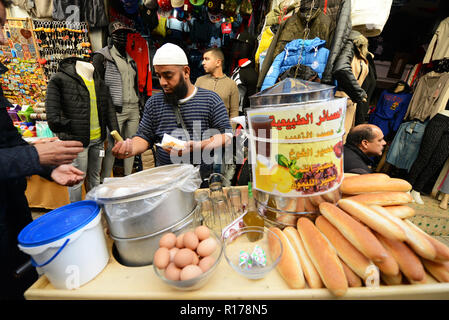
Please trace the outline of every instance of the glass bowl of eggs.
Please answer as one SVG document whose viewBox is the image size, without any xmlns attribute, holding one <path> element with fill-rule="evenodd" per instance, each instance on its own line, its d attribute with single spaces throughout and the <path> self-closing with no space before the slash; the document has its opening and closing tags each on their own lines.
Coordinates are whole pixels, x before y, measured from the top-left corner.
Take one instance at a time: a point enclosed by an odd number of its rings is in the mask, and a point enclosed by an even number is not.
<svg viewBox="0 0 449 320">
<path fill-rule="evenodd" d="M 215 271 L 223 255 L 223 245 L 220 237 L 206 226 L 202 225 L 195 228 L 184 229 L 182 234 L 167 233 L 160 238 L 158 250 L 155 252 L 153 260 L 153 268 L 157 276 L 164 282 L 171 287 L 180 290 L 186 291 L 198 289 L 205 285 Z"/>
<path fill-rule="evenodd" d="M 224 240 L 224 256 L 230 266 L 239 274 L 249 279 L 262 279 L 272 270 L 276 267 L 280 260 L 283 252 L 282 240 L 272 231 L 265 227 L 250 226 L 239 229 Z"/>
</svg>

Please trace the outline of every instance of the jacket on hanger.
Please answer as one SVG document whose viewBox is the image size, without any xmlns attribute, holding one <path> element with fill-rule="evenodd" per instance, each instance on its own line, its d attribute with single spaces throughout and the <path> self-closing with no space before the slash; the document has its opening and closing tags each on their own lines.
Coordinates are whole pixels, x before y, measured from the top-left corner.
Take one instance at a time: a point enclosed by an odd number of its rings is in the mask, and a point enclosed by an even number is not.
<svg viewBox="0 0 449 320">
<path fill-rule="evenodd" d="M 119 70 L 110 52 L 110 48 L 106 46 L 93 54 L 93 64 L 95 68 L 99 73 L 100 77 L 105 80 L 104 81 L 109 88 L 111 99 L 112 97 L 112 102 L 115 108 L 116 112 L 121 113 L 123 105 L 123 91 L 122 86 L 121 75 Z M 140 99 L 139 91 L 137 65 L 133 59 L 130 64 L 136 72 L 134 87 Z"/>
<path fill-rule="evenodd" d="M 249 97 L 256 93 L 257 73 L 254 68 L 254 64 L 251 60 L 245 59 L 241 59 L 237 68 L 235 68 L 232 74 L 231 79 L 235 81 L 237 85 L 239 92 L 239 109 L 240 113 L 245 111 L 250 105 Z"/>
<path fill-rule="evenodd" d="M 423 63 L 428 63 L 435 60 L 440 60 L 445 58 L 449 58 L 449 47 L 448 43 L 449 33 L 449 17 L 448 17 L 442 21 L 441 21 L 434 35 L 433 36 L 425 55 L 424 60 L 423 58 Z"/>
<path fill-rule="evenodd" d="M 271 67 L 268 71 L 262 86 L 261 91 L 275 84 L 280 74 L 299 63 L 303 65 L 308 66 L 318 73 L 318 76 L 321 78 L 325 68 L 329 54 L 329 50 L 325 48 L 325 41 L 317 38 L 310 40 L 297 39 L 290 42 L 286 45 L 284 49 L 274 60 Z"/>
<path fill-rule="evenodd" d="M 46 99 L 47 120 L 50 128 L 61 140 L 76 140 L 82 142 L 84 147 L 88 147 L 90 140 L 90 97 L 89 92 L 82 78 L 77 74 L 75 66 L 78 60 L 83 61 L 82 59 L 74 57 L 64 59 L 60 62 L 58 71 L 51 79 L 48 84 Z M 110 131 L 115 130 L 119 131 L 116 115 L 110 99 L 108 88 L 95 69 L 93 76 L 97 100 L 98 116 L 99 123 L 101 130 L 101 140 L 106 139 L 106 125 Z"/>
</svg>

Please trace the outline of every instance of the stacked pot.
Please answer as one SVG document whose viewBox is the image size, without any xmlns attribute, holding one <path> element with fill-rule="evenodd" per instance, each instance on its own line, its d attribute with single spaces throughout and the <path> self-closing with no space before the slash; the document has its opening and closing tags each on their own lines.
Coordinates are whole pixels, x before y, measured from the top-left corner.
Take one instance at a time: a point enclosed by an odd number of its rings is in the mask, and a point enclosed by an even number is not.
<svg viewBox="0 0 449 320">
<path fill-rule="evenodd" d="M 121 263 L 128 266 L 142 266 L 152 264 L 153 256 L 159 245 L 159 240 L 165 232 L 181 233 L 187 228 L 200 224 L 200 215 L 196 207 L 196 202 L 194 198 L 194 193 L 201 183 L 198 169 L 189 164 L 176 164 L 148 169 L 122 178 L 114 178 L 106 179 L 104 183 L 90 191 L 87 196 L 103 206 L 103 211 L 109 227 L 110 235 L 114 242 Z"/>
</svg>

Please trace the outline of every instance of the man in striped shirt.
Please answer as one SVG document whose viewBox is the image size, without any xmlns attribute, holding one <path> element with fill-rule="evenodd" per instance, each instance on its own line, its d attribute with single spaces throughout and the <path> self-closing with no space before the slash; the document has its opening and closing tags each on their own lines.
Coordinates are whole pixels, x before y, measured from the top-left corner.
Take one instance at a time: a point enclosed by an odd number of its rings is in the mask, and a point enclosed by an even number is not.
<svg viewBox="0 0 449 320">
<path fill-rule="evenodd" d="M 221 147 L 231 142 L 232 138 L 232 130 L 225 106 L 221 98 L 213 91 L 195 87 L 190 80 L 190 71 L 187 58 L 183 50 L 174 44 L 168 43 L 157 50 L 153 59 L 153 65 L 163 91 L 154 95 L 148 100 L 136 135 L 131 139 L 116 143 L 112 150 L 113 155 L 120 159 L 131 157 L 144 152 L 156 143 L 161 142 L 162 138 L 165 133 L 187 142 L 182 150 L 177 151 L 169 147 L 163 148 L 156 146 L 156 166 L 178 163 L 189 163 L 200 166 L 201 179 L 205 179 L 211 174 L 214 161 L 221 161 L 222 157 L 213 152 L 221 152 Z M 175 108 L 179 110 L 178 116 Z"/>
</svg>

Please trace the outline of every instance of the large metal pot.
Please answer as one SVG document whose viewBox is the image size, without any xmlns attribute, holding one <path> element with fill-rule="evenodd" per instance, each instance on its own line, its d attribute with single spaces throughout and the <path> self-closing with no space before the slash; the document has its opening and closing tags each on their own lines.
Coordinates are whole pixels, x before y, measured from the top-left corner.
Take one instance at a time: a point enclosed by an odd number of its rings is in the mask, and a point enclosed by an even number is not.
<svg viewBox="0 0 449 320">
<path fill-rule="evenodd" d="M 177 235 L 181 233 L 186 229 L 190 227 L 195 227 L 201 225 L 201 215 L 197 206 L 187 217 L 186 217 L 177 223 L 169 227 L 152 234 L 150 234 L 140 237 L 124 239 L 126 238 L 119 238 L 111 235 L 111 237 L 114 241 L 121 263 L 127 266 L 143 266 L 152 264 L 155 251 L 159 248 L 159 239 L 165 234 L 169 232 L 175 233 Z"/>
<path fill-rule="evenodd" d="M 174 225 L 182 220 L 191 213 L 195 206 L 194 192 L 202 181 L 192 165 L 176 164 L 149 169 L 123 178 L 116 178 L 110 182 L 106 181 L 94 195 L 97 202 L 103 205 L 106 219 L 111 234 L 118 238 L 135 238 L 155 233 Z"/>
</svg>

